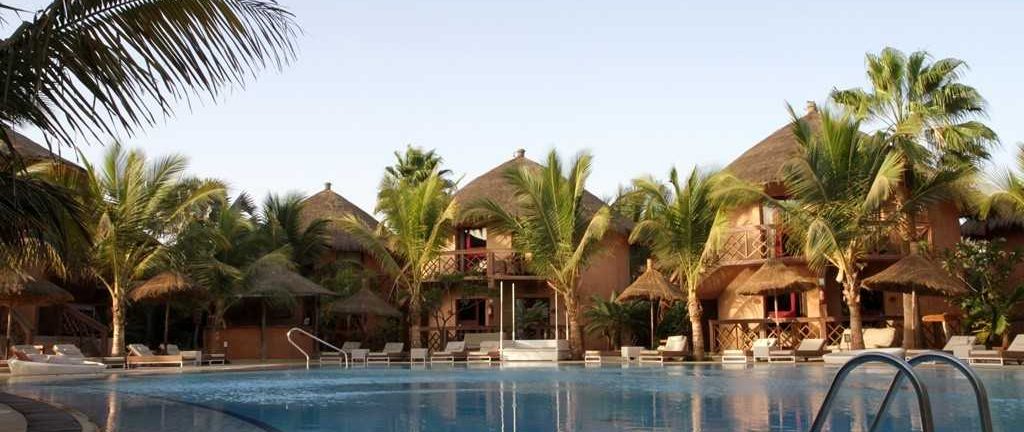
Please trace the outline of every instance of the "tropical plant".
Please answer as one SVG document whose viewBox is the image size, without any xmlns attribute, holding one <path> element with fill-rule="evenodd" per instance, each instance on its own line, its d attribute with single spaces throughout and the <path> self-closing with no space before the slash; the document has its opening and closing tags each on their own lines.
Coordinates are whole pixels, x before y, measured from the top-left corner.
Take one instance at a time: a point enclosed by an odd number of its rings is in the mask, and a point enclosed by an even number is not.
<svg viewBox="0 0 1024 432">
<path fill-rule="evenodd" d="M 951 273 L 958 276 L 969 288 L 969 293 L 961 297 L 958 302 L 965 315 L 965 326 L 975 333 L 982 342 L 1006 347 L 1009 342 L 1010 324 L 1014 311 L 1024 300 L 1024 286 L 1012 281 L 1013 270 L 1024 260 L 1024 254 L 1018 249 L 1009 248 L 1005 239 L 990 240 L 962 240 L 954 247 L 946 251 L 944 264 Z"/>
<path fill-rule="evenodd" d="M 394 187 L 382 187 L 378 196 L 377 212 L 384 216 L 376 231 L 357 218 L 351 215 L 338 221 L 340 227 L 357 239 L 378 262 L 383 272 L 391 277 L 407 296 L 408 300 L 410 327 L 410 343 L 412 347 L 420 347 L 422 343 L 420 329 L 423 310 L 423 285 L 431 275 L 431 266 L 446 247 L 452 236 L 452 226 L 456 207 L 442 178 L 435 172 L 419 183 Z"/>
<path fill-rule="evenodd" d="M 811 270 L 823 272 L 827 265 L 837 269 L 836 280 L 842 283 L 844 297 L 849 308 L 853 350 L 863 348 L 863 340 L 860 301 L 860 274 L 866 254 L 887 240 L 893 221 L 883 217 L 882 208 L 895 193 L 903 177 L 903 159 L 880 139 L 860 133 L 860 122 L 846 115 L 835 117 L 827 111 L 821 112 L 821 130 L 816 132 L 806 120 L 796 118 L 790 109 L 794 121 L 792 129 L 800 148 L 798 154 L 783 166 L 784 183 L 789 196 L 787 200 L 765 199 L 781 210 L 783 225 L 792 243 L 803 253 Z"/>
<path fill-rule="evenodd" d="M 291 260 L 303 275 L 310 277 L 328 248 L 327 238 L 328 221 L 324 219 L 315 219 L 304 224 L 301 218 L 305 197 L 299 194 L 292 193 L 285 195 L 269 194 L 262 205 L 262 212 L 259 219 L 257 232 L 263 243 L 263 248 L 268 251 L 280 249 L 287 247 Z"/>
<path fill-rule="evenodd" d="M 592 156 L 585 152 L 579 153 L 563 171 L 563 163 L 555 150 L 549 153 L 545 166 L 520 165 L 509 169 L 504 175 L 514 191 L 516 199 L 516 213 L 510 212 L 491 199 L 470 203 L 465 218 L 479 220 L 496 233 L 510 236 L 514 249 L 526 256 L 528 269 L 534 274 L 545 279 L 549 287 L 564 299 L 571 352 L 576 359 L 583 354 L 583 329 L 581 321 L 580 288 L 581 275 L 589 262 L 600 249 L 600 240 L 604 237 L 612 218 L 610 209 L 606 206 L 591 208 L 584 204 L 585 186 L 591 170 Z"/>
<path fill-rule="evenodd" d="M 78 135 L 98 137 L 115 135 L 120 131 L 132 133 L 144 126 L 156 123 L 160 115 L 172 112 L 171 102 L 204 93 L 216 98 L 226 86 L 244 83 L 248 76 L 265 67 L 281 67 L 294 57 L 293 41 L 296 31 L 291 14 L 271 0 L 55 0 L 15 28 L 2 42 L 0 53 L 0 80 L 4 102 L 0 110 L 0 137 L 10 146 L 8 128 L 17 125 L 34 127 L 65 144 L 73 146 Z"/>
<path fill-rule="evenodd" d="M 55 181 L 46 174 L 61 171 L 62 167 L 52 162 L 42 162 L 27 169 L 22 165 L 23 161 L 8 152 L 6 148 L 0 147 L 0 192 L 0 218 L 5 221 L 0 226 L 0 275 L 14 275 L 20 277 L 27 277 L 26 269 L 49 269 L 61 274 L 74 267 L 83 249 L 87 249 L 91 239 L 87 227 L 82 221 L 82 210 L 72 191 Z"/>
<path fill-rule="evenodd" d="M 408 145 L 404 154 L 395 151 L 394 154 L 396 161 L 394 165 L 385 168 L 384 188 L 393 188 L 400 184 L 415 185 L 427 179 L 435 171 L 447 188 L 453 188 L 455 183 L 447 178 L 452 174 L 451 170 L 441 168 L 444 159 L 433 150 L 426 151 L 421 148 Z"/>
<path fill-rule="evenodd" d="M 592 305 L 583 315 L 587 319 L 586 332 L 591 333 L 599 333 L 606 338 L 609 346 L 617 348 L 623 344 L 623 338 L 627 335 L 632 335 L 634 340 L 637 334 L 645 328 L 646 318 L 649 303 L 641 301 L 617 302 L 618 292 L 613 292 L 607 300 L 598 296 L 592 296 Z"/>
<path fill-rule="evenodd" d="M 716 189 L 717 179 L 716 172 L 693 169 L 685 180 L 681 181 L 677 170 L 673 168 L 670 172 L 667 186 L 650 178 L 640 178 L 633 181 L 636 193 L 644 195 L 646 204 L 641 220 L 634 228 L 629 242 L 647 245 L 660 266 L 678 282 L 680 291 L 686 295 L 688 315 L 694 344 L 694 356 L 699 360 L 704 360 L 704 351 L 701 321 L 702 313 L 697 290 L 715 266 L 722 241 L 728 213 L 739 201 L 726 194 L 719 194 Z"/>
<path fill-rule="evenodd" d="M 515 334 L 517 338 L 528 339 L 544 338 L 544 332 L 550 324 L 550 314 L 551 310 L 548 302 L 545 300 L 538 301 L 529 306 L 525 302 L 517 301 L 515 305 Z"/>
<path fill-rule="evenodd" d="M 1024 224 L 1024 143 L 1020 143 L 1017 150 L 1016 161 L 1016 167 L 1005 170 L 1002 174 L 991 177 L 989 194 L 981 194 L 977 199 L 977 208 L 979 217 L 991 224 Z"/>
<path fill-rule="evenodd" d="M 956 202 L 966 192 L 980 162 L 988 159 L 990 147 L 997 142 L 996 134 L 979 120 L 985 116 L 985 102 L 977 90 L 960 82 L 967 64 L 952 57 L 931 62 L 928 52 L 920 51 L 907 55 L 895 49 L 886 48 L 879 55 L 867 55 L 867 74 L 871 85 L 869 89 L 834 90 L 831 98 L 857 118 L 879 124 L 885 141 L 904 162 L 903 187 L 898 189 L 893 201 L 899 214 L 898 231 L 904 241 L 906 252 L 916 254 L 922 237 L 916 223 L 928 209 L 942 202 Z M 906 293 L 903 297 L 904 331 L 903 344 L 905 348 L 915 348 L 920 338 L 920 324 L 916 301 L 917 297 Z"/>
<path fill-rule="evenodd" d="M 152 274 L 166 258 L 169 249 L 165 242 L 174 238 L 193 220 L 206 212 L 205 208 L 212 199 L 223 193 L 223 185 L 218 182 L 185 177 L 184 173 L 187 163 L 185 158 L 175 155 L 149 160 L 141 150 L 127 150 L 119 143 L 115 143 L 108 149 L 99 167 L 86 162 L 84 175 L 71 180 L 77 183 L 77 194 L 84 214 L 83 221 L 95 235 L 90 254 L 90 272 L 107 290 L 111 298 L 112 318 L 112 355 L 121 355 L 124 347 L 124 325 L 129 293 L 139 282 Z"/>
</svg>

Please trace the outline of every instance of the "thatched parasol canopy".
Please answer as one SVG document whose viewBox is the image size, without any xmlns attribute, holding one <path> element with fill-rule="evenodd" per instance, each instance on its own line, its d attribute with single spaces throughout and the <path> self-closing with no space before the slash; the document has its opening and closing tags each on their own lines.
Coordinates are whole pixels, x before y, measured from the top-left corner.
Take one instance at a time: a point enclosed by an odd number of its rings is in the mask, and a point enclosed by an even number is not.
<svg viewBox="0 0 1024 432">
<path fill-rule="evenodd" d="M 757 296 L 766 296 L 811 290 L 817 287 L 817 282 L 814 277 L 792 268 L 777 260 L 770 260 L 765 263 L 741 285 L 738 291 L 740 295 Z"/>
<path fill-rule="evenodd" d="M 331 183 L 326 183 L 324 190 L 307 198 L 303 203 L 303 208 L 300 216 L 303 226 L 307 226 L 315 219 L 329 220 L 328 227 L 329 244 L 335 251 L 354 252 L 360 252 L 364 249 L 360 242 L 339 227 L 335 221 L 349 216 L 354 216 L 368 226 L 375 229 L 379 222 L 371 215 L 331 189 Z"/>
<path fill-rule="evenodd" d="M 757 184 L 780 183 L 782 179 L 781 167 L 799 152 L 800 145 L 797 141 L 790 123 L 779 129 L 746 151 L 727 166 L 725 170 L 746 181 Z M 821 119 L 816 107 L 809 103 L 807 114 L 801 120 L 807 122 L 813 130 L 820 129 Z"/>
<path fill-rule="evenodd" d="M 495 202 L 503 209 L 511 214 L 516 215 L 519 209 L 516 194 L 516 189 L 507 179 L 505 174 L 514 169 L 538 170 L 543 169 L 542 165 L 526 157 L 524 149 L 516 150 L 514 157 L 474 179 L 458 190 L 453 197 L 460 209 L 464 209 L 484 199 L 489 199 Z M 588 191 L 582 196 L 582 204 L 588 215 L 592 215 L 607 204 L 598 197 Z M 610 229 L 627 234 L 632 228 L 632 222 L 627 219 L 617 216 L 613 216 Z M 475 221 L 466 220 L 464 213 L 457 216 L 458 223 L 471 223 Z"/>
<path fill-rule="evenodd" d="M 73 295 L 67 291 L 51 282 L 44 280 L 34 280 L 14 282 L 9 279 L 0 284 L 0 303 L 7 305 L 39 305 L 63 303 L 69 302 L 74 300 Z"/>
<path fill-rule="evenodd" d="M 333 303 L 330 308 L 332 312 L 340 314 L 361 315 L 371 315 L 391 317 L 397 317 L 401 316 L 401 312 L 393 306 L 375 294 L 372 290 L 364 287 L 353 295 L 345 299 L 339 300 Z"/>
<path fill-rule="evenodd" d="M 153 300 L 166 299 L 177 294 L 202 291 L 202 287 L 195 284 L 186 276 L 176 271 L 167 271 L 161 273 L 146 281 L 141 285 L 132 290 L 129 296 L 132 301 Z"/>
<path fill-rule="evenodd" d="M 938 264 L 918 254 L 912 254 L 904 257 L 884 270 L 864 280 L 863 285 L 868 288 L 874 290 L 907 293 L 915 293 L 919 295 L 948 296 L 956 296 L 966 294 L 968 289 L 963 282 L 952 276 Z"/>
<path fill-rule="evenodd" d="M 249 297 L 272 297 L 283 290 L 292 296 L 297 297 L 328 296 L 337 296 L 338 294 L 324 288 L 310 280 L 283 266 L 264 266 L 253 274 L 251 290 L 244 296 Z"/>
<path fill-rule="evenodd" d="M 642 274 L 618 296 L 616 300 L 620 302 L 639 299 L 644 300 L 659 300 L 674 301 L 684 299 L 673 288 L 664 276 L 648 262 L 647 270 Z"/>
</svg>

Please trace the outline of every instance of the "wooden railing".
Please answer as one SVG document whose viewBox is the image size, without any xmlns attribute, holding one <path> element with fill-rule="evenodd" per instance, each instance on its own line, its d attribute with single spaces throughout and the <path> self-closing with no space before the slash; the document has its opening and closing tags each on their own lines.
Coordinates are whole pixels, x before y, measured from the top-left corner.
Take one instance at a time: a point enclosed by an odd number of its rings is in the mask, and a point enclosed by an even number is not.
<svg viewBox="0 0 1024 432">
<path fill-rule="evenodd" d="M 66 305 L 60 308 L 60 317 L 62 340 L 66 336 L 71 337 L 83 352 L 105 356 L 110 354 L 109 334 L 110 328 L 73 307 Z"/>
<path fill-rule="evenodd" d="M 726 232 L 722 245 L 718 261 L 720 265 L 741 265 L 758 264 L 771 257 L 799 259 L 798 255 L 794 256 L 786 249 L 787 235 L 778 225 L 752 225 L 734 228 Z M 899 240 L 894 236 L 883 241 L 868 257 L 874 259 L 889 259 L 899 256 Z M 929 226 L 919 224 L 918 231 L 927 235 Z"/>
<path fill-rule="evenodd" d="M 756 339 L 765 338 L 775 338 L 779 347 L 796 347 L 804 338 L 824 338 L 827 346 L 840 345 L 843 333 L 849 326 L 849 320 L 831 317 L 815 318 L 798 317 L 781 319 L 744 319 L 710 320 L 710 352 L 719 352 L 725 349 L 736 349 L 749 350 Z M 898 335 L 902 327 L 902 316 L 882 316 L 880 317 L 863 317 L 864 328 L 879 327 L 896 327 Z"/>
<path fill-rule="evenodd" d="M 464 249 L 445 252 L 428 265 L 427 272 L 432 280 L 437 280 L 447 276 L 461 276 L 469 278 L 490 278 L 506 276 L 530 276 L 522 255 L 510 249 L 493 249 L 480 248 L 476 249 Z"/>
</svg>

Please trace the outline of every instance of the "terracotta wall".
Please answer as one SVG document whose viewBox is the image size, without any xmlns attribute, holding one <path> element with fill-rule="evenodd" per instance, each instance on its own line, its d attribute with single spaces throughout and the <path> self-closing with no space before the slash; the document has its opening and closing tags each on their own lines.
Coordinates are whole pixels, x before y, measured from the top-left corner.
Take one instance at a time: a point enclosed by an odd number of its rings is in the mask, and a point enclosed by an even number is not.
<svg viewBox="0 0 1024 432">
<path fill-rule="evenodd" d="M 209 330 L 206 335 L 207 347 L 217 346 L 222 348 L 225 341 L 228 345 L 226 351 L 228 360 L 260 360 L 260 326 L 238 326 L 219 331 L 219 344 L 215 335 Z M 291 326 L 267 326 L 266 333 L 267 359 L 305 359 L 287 340 L 286 335 Z M 296 335 L 295 340 L 303 349 L 310 353 L 314 352 L 313 342 L 310 338 L 300 335 Z M 306 330 L 312 332 L 311 328 Z"/>
</svg>

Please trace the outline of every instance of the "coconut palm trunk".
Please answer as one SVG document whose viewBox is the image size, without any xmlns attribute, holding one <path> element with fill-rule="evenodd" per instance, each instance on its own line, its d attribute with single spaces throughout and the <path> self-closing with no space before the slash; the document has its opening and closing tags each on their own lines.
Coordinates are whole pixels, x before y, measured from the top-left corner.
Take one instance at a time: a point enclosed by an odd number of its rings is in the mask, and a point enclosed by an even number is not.
<svg viewBox="0 0 1024 432">
<path fill-rule="evenodd" d="M 125 345 L 125 336 L 126 312 L 127 306 L 125 301 L 121 295 L 112 295 L 111 302 L 111 317 L 112 331 L 111 350 L 110 355 L 116 357 L 125 355 L 124 349 Z M 116 287 L 111 294 L 118 292 Z"/>
<path fill-rule="evenodd" d="M 411 296 L 409 304 L 409 318 L 410 322 L 409 333 L 409 340 L 411 348 L 422 348 L 423 342 L 421 326 L 422 314 L 422 302 L 418 293 Z"/>
<path fill-rule="evenodd" d="M 582 358 L 584 349 L 583 338 L 583 327 L 581 317 L 581 310 L 578 290 L 572 290 L 562 297 L 565 303 L 566 318 L 569 328 L 568 338 L 570 347 L 571 354 L 574 359 Z"/>
<path fill-rule="evenodd" d="M 694 358 L 698 361 L 703 361 L 705 357 L 704 340 L 702 325 L 702 314 L 700 302 L 696 294 L 696 288 L 688 292 L 687 305 L 688 315 L 690 322 Z"/>
</svg>

